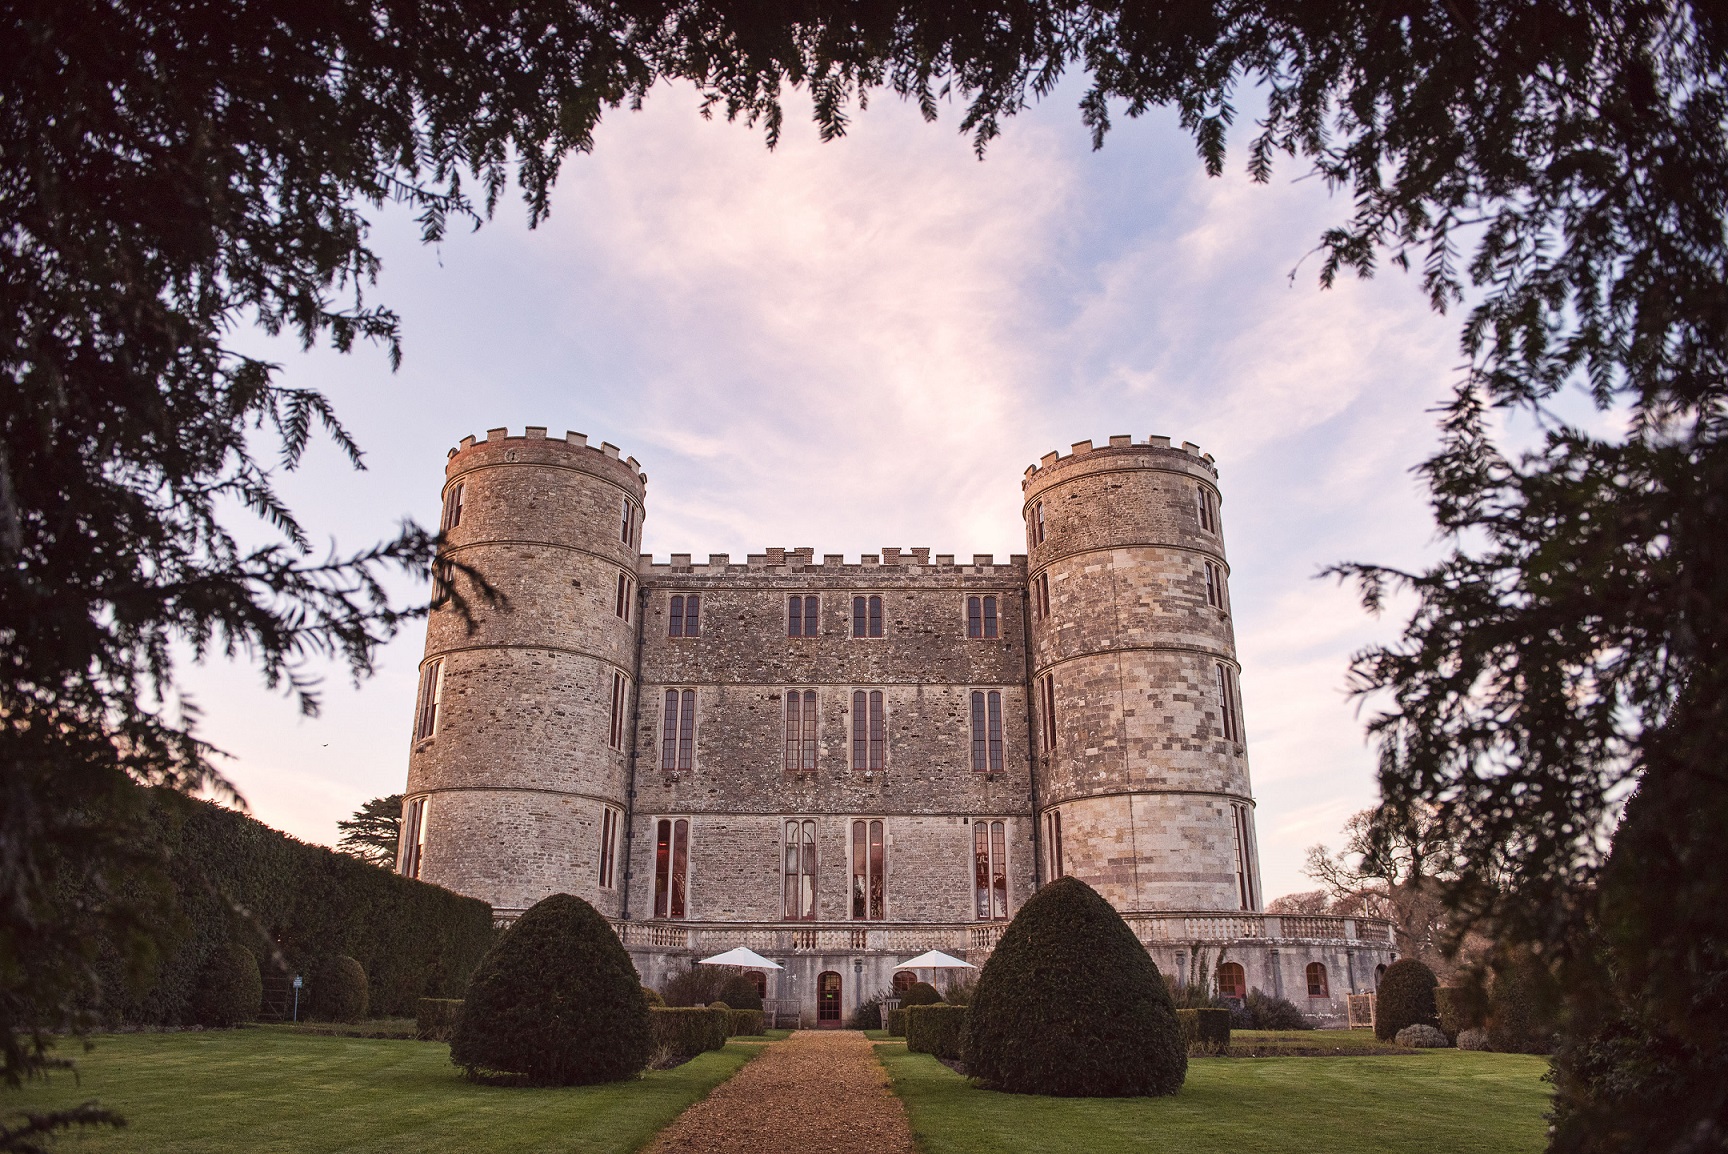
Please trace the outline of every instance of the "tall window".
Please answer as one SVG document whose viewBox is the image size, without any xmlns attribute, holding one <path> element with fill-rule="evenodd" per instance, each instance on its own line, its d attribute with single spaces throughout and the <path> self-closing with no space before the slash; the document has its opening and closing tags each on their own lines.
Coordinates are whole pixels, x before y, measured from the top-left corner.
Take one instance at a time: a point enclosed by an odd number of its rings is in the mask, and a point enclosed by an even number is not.
<svg viewBox="0 0 1728 1154">
<path fill-rule="evenodd" d="M 1218 995 L 1224 998 L 1239 1000 L 1245 999 L 1246 995 L 1245 971 L 1239 963 L 1231 962 L 1223 962 L 1218 965 L 1216 975 Z"/>
<path fill-rule="evenodd" d="M 858 920 L 881 920 L 885 918 L 885 862 L 884 823 L 880 820 L 856 820 L 852 824 L 851 918 Z"/>
<path fill-rule="evenodd" d="M 631 620 L 631 604 L 633 588 L 633 582 L 629 576 L 624 573 L 620 572 L 617 578 L 615 604 L 615 615 L 626 622 Z"/>
<path fill-rule="evenodd" d="M 1222 663 L 1216 663 L 1215 668 L 1220 697 L 1221 727 L 1225 739 L 1240 744 L 1244 742 L 1235 674 Z"/>
<path fill-rule="evenodd" d="M 1032 513 L 1032 522 L 1031 529 L 1032 543 L 1036 545 L 1044 543 L 1046 536 L 1046 531 L 1043 502 L 1039 501 L 1034 506 Z"/>
<path fill-rule="evenodd" d="M 852 769 L 857 770 L 879 770 L 885 767 L 886 734 L 884 693 L 880 690 L 855 690 L 852 699 Z"/>
<path fill-rule="evenodd" d="M 818 635 L 819 627 L 819 595 L 793 595 L 788 598 L 787 634 L 792 637 L 814 637 Z"/>
<path fill-rule="evenodd" d="M 615 888 L 615 878 L 616 848 L 621 818 L 621 812 L 610 806 L 605 806 L 602 813 L 601 834 L 598 873 L 598 883 L 601 888 Z"/>
<path fill-rule="evenodd" d="M 429 663 L 422 669 L 415 729 L 415 739 L 420 740 L 435 736 L 440 719 L 442 688 L 443 660 L 439 659 Z"/>
<path fill-rule="evenodd" d="M 693 766 L 696 691 L 692 689 L 668 689 L 665 695 L 662 722 L 662 758 L 661 767 L 663 771 L 677 771 L 690 770 Z"/>
<path fill-rule="evenodd" d="M 684 919 L 687 915 L 687 896 L 689 861 L 689 823 L 687 819 L 660 819 L 656 826 L 654 913 L 655 918 Z"/>
<path fill-rule="evenodd" d="M 1329 998 L 1329 986 L 1327 970 L 1323 963 L 1315 962 L 1307 964 L 1306 971 L 1306 978 L 1309 998 Z"/>
<path fill-rule="evenodd" d="M 1055 749 L 1057 742 L 1057 725 L 1053 674 L 1048 673 L 1039 678 L 1038 685 L 1042 748 L 1048 751 Z"/>
<path fill-rule="evenodd" d="M 972 769 L 977 772 L 1000 773 L 1003 769 L 1003 733 L 1001 692 L 993 690 L 987 691 L 975 690 L 971 694 Z"/>
<path fill-rule="evenodd" d="M 983 596 L 969 596 L 967 600 L 967 637 L 993 639 L 999 636 L 998 626 L 997 597 L 985 595 Z"/>
<path fill-rule="evenodd" d="M 817 692 L 813 689 L 800 690 L 790 689 L 785 692 L 785 730 L 784 769 L 795 772 L 810 771 L 816 769 L 817 741 Z"/>
<path fill-rule="evenodd" d="M 635 543 L 640 524 L 640 517 L 636 505 L 627 496 L 622 499 L 620 541 L 628 546 Z"/>
<path fill-rule="evenodd" d="M 1062 819 L 1060 810 L 1051 810 L 1045 814 L 1045 842 L 1047 858 L 1047 880 L 1054 880 L 1065 876 L 1065 868 L 1062 841 Z"/>
<path fill-rule="evenodd" d="M 975 873 L 975 912 L 979 920 L 1006 920 L 1008 916 L 1008 890 L 1006 857 L 1005 822 L 976 821 L 973 825 Z"/>
<path fill-rule="evenodd" d="M 1224 576 L 1221 567 L 1210 561 L 1204 563 L 1206 586 L 1206 597 L 1208 605 L 1222 610 L 1226 609 Z"/>
<path fill-rule="evenodd" d="M 624 744 L 626 708 L 628 693 L 628 680 L 622 672 L 614 671 L 612 682 L 609 745 L 613 750 L 623 750 Z"/>
<path fill-rule="evenodd" d="M 853 615 L 852 634 L 853 638 L 878 637 L 884 636 L 883 615 L 883 598 L 877 594 L 867 596 L 854 596 L 853 601 Z"/>
<path fill-rule="evenodd" d="M 1216 499 L 1211 490 L 1201 484 L 1197 489 L 1197 515 L 1199 526 L 1202 530 L 1211 533 L 1217 533 L 1217 512 Z"/>
<path fill-rule="evenodd" d="M 1242 803 L 1232 803 L 1232 820 L 1236 870 L 1236 881 L 1238 886 L 1240 909 L 1251 912 L 1258 907 L 1258 881 L 1254 871 L 1254 846 L 1250 811 L 1247 805 Z"/>
<path fill-rule="evenodd" d="M 446 491 L 440 523 L 440 532 L 446 532 L 460 525 L 464 498 L 465 484 L 459 480 Z"/>
<path fill-rule="evenodd" d="M 784 827 L 783 887 L 784 893 L 784 918 L 788 920 L 814 920 L 816 916 L 816 823 L 812 820 L 789 820 Z"/>
<path fill-rule="evenodd" d="M 670 597 L 668 637 L 699 637 L 700 627 L 700 594 L 691 594 L 675 594 Z"/>
<path fill-rule="evenodd" d="M 400 856 L 400 874 L 410 878 L 419 878 L 424 847 L 428 798 L 420 797 L 409 802 L 402 823 L 402 838 Z"/>
<path fill-rule="evenodd" d="M 1047 571 L 1039 574 L 1034 583 L 1034 598 L 1039 619 L 1048 619 L 1050 615 L 1050 605 L 1049 576 Z"/>
</svg>

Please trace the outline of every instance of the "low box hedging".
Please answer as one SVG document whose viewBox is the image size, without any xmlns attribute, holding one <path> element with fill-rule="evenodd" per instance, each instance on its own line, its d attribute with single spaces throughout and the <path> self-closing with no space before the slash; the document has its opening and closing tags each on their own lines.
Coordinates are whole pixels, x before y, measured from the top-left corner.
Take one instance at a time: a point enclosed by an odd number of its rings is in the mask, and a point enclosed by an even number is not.
<svg viewBox="0 0 1728 1154">
<path fill-rule="evenodd" d="M 176 946 L 165 951 L 151 984 L 139 994 L 127 980 L 126 962 L 118 949 L 103 947 L 98 964 L 104 993 L 104 1016 L 111 1024 L 178 1025 L 192 1021 L 201 976 L 214 952 L 234 941 L 257 949 L 266 987 L 284 988 L 293 973 L 309 977 L 318 958 L 342 954 L 356 959 L 368 977 L 371 1014 L 402 1017 L 414 1015 L 419 997 L 459 996 L 472 970 L 493 942 L 492 911 L 487 904 L 293 838 L 247 816 L 207 802 L 157 794 L 151 822 L 185 930 Z M 287 1004 L 264 1007 L 286 1016 Z"/>
<path fill-rule="evenodd" d="M 1177 1010 L 1176 1015 L 1189 1056 L 1205 1054 L 1220 1055 L 1227 1053 L 1231 1034 L 1231 1016 L 1228 1008 L 1190 1008 Z"/>
<path fill-rule="evenodd" d="M 757 1036 L 763 1034 L 764 1024 L 764 1012 L 760 1009 L 733 1009 L 729 1011 L 730 1025 L 730 1036 Z"/>
<path fill-rule="evenodd" d="M 420 998 L 417 1003 L 416 1024 L 416 1036 L 423 1041 L 449 1041 L 463 1003 L 462 999 L 432 998 Z"/>
<path fill-rule="evenodd" d="M 904 1037 L 906 1033 L 907 1007 L 901 1007 L 889 1011 L 887 1017 L 887 1033 L 893 1037 Z"/>
<path fill-rule="evenodd" d="M 730 1032 L 732 1011 L 705 1007 L 650 1007 L 650 1016 L 655 1046 L 668 1051 L 680 1059 L 687 1059 L 708 1050 L 723 1050 Z"/>
<path fill-rule="evenodd" d="M 928 1053 L 940 1059 L 955 1061 L 960 1060 L 968 1007 L 942 1004 L 928 1004 L 908 1007 L 905 1012 L 905 1026 L 908 1052 Z"/>
</svg>

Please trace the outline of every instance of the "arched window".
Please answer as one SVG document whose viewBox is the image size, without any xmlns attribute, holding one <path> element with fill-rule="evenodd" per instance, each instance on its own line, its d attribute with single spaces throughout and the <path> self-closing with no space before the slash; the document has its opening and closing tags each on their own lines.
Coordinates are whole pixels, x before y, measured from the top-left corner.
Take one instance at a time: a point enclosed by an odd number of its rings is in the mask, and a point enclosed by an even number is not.
<svg viewBox="0 0 1728 1154">
<path fill-rule="evenodd" d="M 1245 999 L 1246 993 L 1245 971 L 1240 964 L 1232 962 L 1224 962 L 1217 967 L 1217 981 L 1218 993 L 1220 997 L 1239 1000 Z"/>
<path fill-rule="evenodd" d="M 748 971 L 747 976 L 751 981 L 759 997 L 766 997 L 767 985 L 766 973 L 759 971 Z"/>
<path fill-rule="evenodd" d="M 892 990 L 897 997 L 904 994 L 906 990 L 916 983 L 918 979 L 913 971 L 907 970 L 898 970 L 893 974 L 892 985 Z"/>
<path fill-rule="evenodd" d="M 1378 964 L 1375 970 L 1375 981 L 1376 989 L 1387 968 L 1386 964 Z"/>
<path fill-rule="evenodd" d="M 1309 998 L 1329 998 L 1329 991 L 1327 970 L 1324 964 L 1315 961 L 1306 966 L 1306 976 Z"/>
</svg>

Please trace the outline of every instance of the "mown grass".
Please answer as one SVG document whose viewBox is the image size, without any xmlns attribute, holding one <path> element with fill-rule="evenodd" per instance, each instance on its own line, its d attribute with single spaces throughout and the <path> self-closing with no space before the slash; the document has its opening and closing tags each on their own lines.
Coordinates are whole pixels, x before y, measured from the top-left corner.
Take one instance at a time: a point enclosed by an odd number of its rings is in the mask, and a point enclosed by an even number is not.
<svg viewBox="0 0 1728 1154">
<path fill-rule="evenodd" d="M 504 1088 L 469 1084 L 450 1063 L 446 1044 L 314 1035 L 267 1027 L 227 1031 L 100 1036 L 90 1053 L 77 1055 L 78 1081 L 62 1074 L 46 1084 L 0 1093 L 4 1113 L 61 1108 L 93 1098 L 128 1117 L 124 1129 L 75 1132 L 57 1142 L 55 1149 L 80 1152 L 139 1151 L 202 1154 L 243 1150 L 251 1154 L 403 1154 L 498 1154 L 567 1152 L 621 1154 L 634 1150 L 759 1052 L 762 1046 L 734 1043 L 680 1066 L 627 1082 L 565 1089 Z"/>
<path fill-rule="evenodd" d="M 1283 1056 L 1342 1056 L 1412 1054 L 1413 1050 L 1378 1040 L 1371 1029 L 1337 1030 L 1328 1029 L 1276 1031 L 1232 1030 L 1229 1054 L 1234 1057 Z"/>
<path fill-rule="evenodd" d="M 997 1093 L 979 1089 L 926 1054 L 909 1054 L 901 1043 L 887 1043 L 875 1048 L 902 1098 L 922 1154 L 1145 1154 L 1164 1150 L 1182 1154 L 1235 1151 L 1263 1154 L 1370 1154 L 1534 1154 L 1544 1146 L 1545 1058 L 1436 1050 L 1390 1057 L 1191 1058 L 1186 1085 L 1176 1097 L 1158 1099 L 1062 1099 Z"/>
</svg>

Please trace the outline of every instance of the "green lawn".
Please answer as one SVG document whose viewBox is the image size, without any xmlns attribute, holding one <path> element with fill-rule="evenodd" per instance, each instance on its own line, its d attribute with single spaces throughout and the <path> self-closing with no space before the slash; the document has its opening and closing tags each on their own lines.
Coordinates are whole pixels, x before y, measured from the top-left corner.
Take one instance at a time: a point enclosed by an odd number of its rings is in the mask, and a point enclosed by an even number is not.
<svg viewBox="0 0 1728 1154">
<path fill-rule="evenodd" d="M 134 1151 L 199 1154 L 244 1150 L 251 1154 L 457 1152 L 476 1154 L 632 1151 L 759 1052 L 761 1046 L 734 1043 L 676 1068 L 624 1083 L 567 1089 L 506 1088 L 470 1085 L 450 1063 L 446 1044 L 312 1035 L 268 1027 L 230 1031 L 100 1036 L 89 1054 L 64 1045 L 63 1052 L 77 1057 L 79 1081 L 61 1074 L 48 1084 L 0 1094 L 4 1113 L 67 1106 L 93 1097 L 129 1117 L 126 1129 L 74 1133 L 55 1144 L 58 1150 L 83 1152 Z"/>
<path fill-rule="evenodd" d="M 1182 1093 L 1165 1099 L 1063 1099 L 1004 1094 L 980 1090 L 927 1055 L 909 1053 L 898 1043 L 876 1046 L 905 1104 L 922 1154 L 1124 1154 L 1169 1151 L 1173 1154 L 1286 1154 L 1391 1152 L 1410 1154 L 1535 1154 L 1543 1148 L 1548 1087 L 1540 1080 L 1548 1064 L 1543 1058 L 1446 1050 L 1391 1057 L 1192 1058 Z"/>
</svg>

